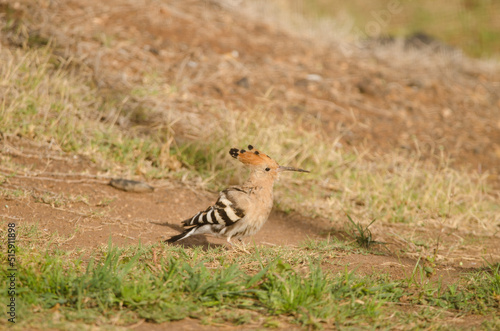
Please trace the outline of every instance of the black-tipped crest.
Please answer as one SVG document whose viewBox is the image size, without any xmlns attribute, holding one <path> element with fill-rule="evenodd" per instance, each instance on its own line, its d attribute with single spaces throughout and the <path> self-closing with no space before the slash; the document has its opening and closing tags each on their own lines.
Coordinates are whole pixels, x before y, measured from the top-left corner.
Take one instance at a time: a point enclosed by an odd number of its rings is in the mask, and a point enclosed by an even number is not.
<svg viewBox="0 0 500 331">
<path fill-rule="evenodd" d="M 278 168 L 278 164 L 267 155 L 256 150 L 252 145 L 248 145 L 249 150 L 234 148 L 230 149 L 229 153 L 232 157 L 237 159 L 244 164 L 249 165 L 256 166 L 260 164 L 267 164 L 268 162 L 275 163 Z"/>
<path fill-rule="evenodd" d="M 238 158 L 239 155 L 247 152 L 247 150 L 243 149 L 232 148 L 231 150 L 230 148 L 229 154 L 234 158 Z M 250 151 L 254 149 L 255 148 L 251 145 L 248 145 L 248 150 Z M 254 152 L 255 155 L 259 155 L 260 154 L 256 149 Z"/>
<path fill-rule="evenodd" d="M 268 169 L 276 169 L 278 172 L 285 171 L 310 172 L 309 171 L 302 169 L 291 167 L 281 166 L 269 157 L 269 156 L 254 149 L 253 145 L 248 145 L 248 151 L 244 149 L 232 148 L 230 149 L 229 153 L 233 158 L 237 159 L 241 162 L 246 165 L 255 166 L 264 166 Z"/>
<path fill-rule="evenodd" d="M 229 153 L 233 158 L 237 158 L 239 154 L 239 149 L 235 148 L 231 148 L 233 149 L 230 149 Z"/>
</svg>

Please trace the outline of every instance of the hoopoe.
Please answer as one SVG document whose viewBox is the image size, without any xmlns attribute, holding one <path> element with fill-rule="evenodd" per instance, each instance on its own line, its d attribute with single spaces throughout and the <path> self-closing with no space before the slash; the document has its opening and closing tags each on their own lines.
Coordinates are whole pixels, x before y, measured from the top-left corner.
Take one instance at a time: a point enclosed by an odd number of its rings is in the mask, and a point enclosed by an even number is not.
<svg viewBox="0 0 500 331">
<path fill-rule="evenodd" d="M 248 150 L 233 148 L 228 152 L 233 158 L 237 159 L 249 168 L 251 172 L 249 179 L 241 186 L 232 186 L 221 192 L 215 204 L 187 219 L 182 222 L 185 227 L 193 226 L 180 234 L 172 237 L 164 242 L 173 243 L 193 235 L 204 234 L 209 234 L 219 237 L 226 237 L 228 243 L 232 245 L 230 239 L 235 238 L 239 240 L 244 237 L 250 236 L 258 232 L 267 220 L 273 205 L 273 182 L 278 179 L 280 172 L 287 171 L 310 172 L 306 170 L 291 167 L 281 166 L 267 155 L 256 150 L 249 144 Z"/>
</svg>

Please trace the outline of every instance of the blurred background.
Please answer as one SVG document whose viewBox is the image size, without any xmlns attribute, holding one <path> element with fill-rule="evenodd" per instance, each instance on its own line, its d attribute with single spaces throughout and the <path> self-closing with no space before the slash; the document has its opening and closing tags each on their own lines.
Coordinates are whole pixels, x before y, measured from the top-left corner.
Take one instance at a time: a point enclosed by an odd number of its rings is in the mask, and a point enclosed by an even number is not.
<svg viewBox="0 0 500 331">
<path fill-rule="evenodd" d="M 462 49 L 467 55 L 475 57 L 493 57 L 498 59 L 500 52 L 500 0 L 457 0 L 443 1 L 421 0 L 417 1 L 407 0 L 398 0 L 394 1 L 380 0 L 369 1 L 359 0 L 348 1 L 334 0 L 312 0 L 308 1 L 298 0 L 274 0 L 279 7 L 289 12 L 302 15 L 315 21 L 333 19 L 345 26 L 353 26 L 352 33 L 355 26 L 371 38 L 369 21 L 379 22 L 379 30 L 371 30 L 380 36 L 405 37 L 420 33 L 433 37 L 449 45 Z"/>
</svg>

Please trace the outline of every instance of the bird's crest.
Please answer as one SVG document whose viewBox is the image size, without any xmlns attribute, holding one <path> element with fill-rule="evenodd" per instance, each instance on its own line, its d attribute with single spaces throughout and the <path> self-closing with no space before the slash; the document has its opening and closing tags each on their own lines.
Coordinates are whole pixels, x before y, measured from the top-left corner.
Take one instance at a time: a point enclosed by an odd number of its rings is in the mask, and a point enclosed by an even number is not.
<svg viewBox="0 0 500 331">
<path fill-rule="evenodd" d="M 242 149 L 232 148 L 229 152 L 232 157 L 247 165 L 260 165 L 269 163 L 269 161 L 274 161 L 267 155 L 256 150 L 252 145 L 248 145 L 248 150 Z"/>
</svg>

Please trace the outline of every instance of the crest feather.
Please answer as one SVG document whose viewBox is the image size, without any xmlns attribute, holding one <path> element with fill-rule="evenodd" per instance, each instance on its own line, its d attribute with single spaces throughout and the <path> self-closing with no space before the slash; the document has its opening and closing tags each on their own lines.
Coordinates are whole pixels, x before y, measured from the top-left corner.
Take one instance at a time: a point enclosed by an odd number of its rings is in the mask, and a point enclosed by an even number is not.
<svg viewBox="0 0 500 331">
<path fill-rule="evenodd" d="M 232 157 L 237 159 L 244 164 L 249 165 L 260 165 L 270 163 L 268 162 L 273 160 L 267 155 L 258 151 L 251 145 L 249 145 L 249 150 L 233 148 L 228 152 Z"/>
</svg>

